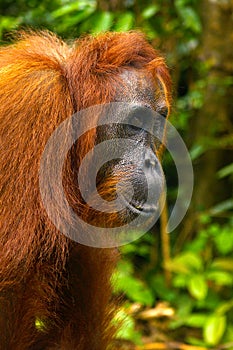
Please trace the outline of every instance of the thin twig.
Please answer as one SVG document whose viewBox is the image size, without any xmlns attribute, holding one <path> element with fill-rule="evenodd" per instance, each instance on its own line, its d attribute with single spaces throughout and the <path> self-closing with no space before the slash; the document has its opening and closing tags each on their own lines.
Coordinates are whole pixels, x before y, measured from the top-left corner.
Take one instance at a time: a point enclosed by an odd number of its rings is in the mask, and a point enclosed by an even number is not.
<svg viewBox="0 0 233 350">
<path fill-rule="evenodd" d="M 165 278 L 167 286 L 171 286 L 171 273 L 166 267 L 166 263 L 170 261 L 170 237 L 167 231 L 168 218 L 168 214 L 167 203 L 165 197 L 165 193 L 163 193 L 161 203 L 164 203 L 160 218 L 160 226 L 161 224 L 160 231 L 162 244 L 163 264 Z"/>
</svg>

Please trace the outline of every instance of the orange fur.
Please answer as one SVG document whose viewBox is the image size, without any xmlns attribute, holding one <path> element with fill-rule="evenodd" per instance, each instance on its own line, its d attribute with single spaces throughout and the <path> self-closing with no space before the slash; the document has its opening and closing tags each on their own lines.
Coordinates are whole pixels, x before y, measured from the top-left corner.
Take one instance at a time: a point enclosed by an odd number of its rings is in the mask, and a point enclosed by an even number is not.
<svg viewBox="0 0 233 350">
<path fill-rule="evenodd" d="M 121 72 L 132 67 L 149 70 L 163 82 L 166 95 L 169 101 L 170 81 L 166 66 L 162 58 L 145 40 L 142 34 L 136 32 L 124 33 L 107 33 L 94 38 L 88 37 L 76 41 L 73 46 L 69 47 L 55 36 L 47 32 L 33 33 L 21 33 L 18 42 L 0 50 L 0 134 L 1 142 L 0 157 L 2 164 L 0 179 L 1 216 L 0 229 L 0 350 L 32 350 L 53 349 L 104 350 L 109 346 L 115 330 L 111 322 L 114 310 L 111 298 L 111 275 L 118 258 L 117 252 L 113 249 L 99 249 L 82 246 L 71 241 L 60 233 L 48 219 L 40 199 L 38 174 L 41 155 L 48 139 L 60 123 L 77 111 L 95 104 L 102 104 L 114 100 L 115 91 L 121 82 L 119 76 Z M 82 138 L 82 146 L 78 148 L 77 155 L 80 160 L 94 144 L 95 131 Z M 72 167 L 68 163 L 66 176 L 68 186 L 71 180 Z M 35 327 L 36 318 L 43 322 L 42 330 Z M 83 209 L 83 214 L 88 222 L 88 210 Z"/>
</svg>

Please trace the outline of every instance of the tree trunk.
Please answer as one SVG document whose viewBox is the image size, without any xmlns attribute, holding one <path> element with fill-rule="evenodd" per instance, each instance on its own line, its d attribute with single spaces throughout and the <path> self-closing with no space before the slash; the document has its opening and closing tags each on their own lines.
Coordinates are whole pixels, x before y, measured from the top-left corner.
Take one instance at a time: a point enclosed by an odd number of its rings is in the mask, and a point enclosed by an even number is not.
<svg viewBox="0 0 233 350">
<path fill-rule="evenodd" d="M 98 3 L 98 8 L 103 11 L 119 11 L 124 9 L 125 7 L 125 0 L 98 0 L 97 5 Z"/>
<path fill-rule="evenodd" d="M 203 28 L 201 45 L 199 53 L 200 60 L 208 67 L 204 77 L 206 84 L 204 89 L 203 106 L 194 117 L 190 129 L 190 134 L 195 143 L 200 143 L 207 149 L 203 155 L 197 159 L 194 169 L 195 171 L 195 185 L 194 190 L 193 203 L 195 210 L 202 209 L 207 209 L 219 202 L 229 197 L 231 190 L 227 188 L 225 180 L 219 181 L 216 176 L 216 172 L 225 165 L 230 163 L 230 156 L 232 158 L 232 152 L 229 151 L 233 146 L 227 139 L 230 139 L 229 135 L 233 136 L 233 121 L 232 117 L 233 111 L 233 88 L 232 84 L 233 64 L 233 22 L 232 18 L 233 10 L 233 1 L 220 1 L 206 0 L 201 3 L 201 9 Z"/>
</svg>

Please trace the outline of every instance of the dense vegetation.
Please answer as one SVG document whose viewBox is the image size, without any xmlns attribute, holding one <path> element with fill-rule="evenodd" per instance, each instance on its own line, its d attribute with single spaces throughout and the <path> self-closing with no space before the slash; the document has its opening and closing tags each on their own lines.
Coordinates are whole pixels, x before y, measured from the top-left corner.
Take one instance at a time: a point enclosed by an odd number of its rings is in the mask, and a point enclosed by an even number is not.
<svg viewBox="0 0 233 350">
<path fill-rule="evenodd" d="M 68 39 L 87 33 L 97 33 L 108 30 L 124 31 L 137 28 L 144 31 L 153 45 L 164 52 L 173 77 L 174 103 L 171 121 L 179 131 L 188 146 L 194 167 L 195 183 L 192 203 L 183 222 L 168 237 L 159 223 L 147 234 L 137 241 L 122 248 L 124 258 L 120 263 L 115 277 L 116 293 L 124 293 L 124 303 L 118 317 L 123 320 L 123 326 L 119 334 L 120 341 L 125 341 L 126 349 L 135 344 L 141 349 L 203 349 L 207 348 L 224 349 L 233 349 L 233 206 L 232 193 L 233 171 L 233 102 L 233 63 L 232 40 L 233 27 L 232 18 L 233 5 L 231 1 L 165 0 L 121 0 L 117 1 L 98 0 L 2 0 L 0 4 L 0 40 L 3 45 L 11 40 L 9 33 L 16 29 L 28 27 L 51 30 Z M 167 208 L 168 214 L 176 201 L 177 190 L 176 169 L 169 154 L 165 154 L 164 163 L 168 189 Z M 166 221 L 166 211 L 163 218 Z"/>
</svg>

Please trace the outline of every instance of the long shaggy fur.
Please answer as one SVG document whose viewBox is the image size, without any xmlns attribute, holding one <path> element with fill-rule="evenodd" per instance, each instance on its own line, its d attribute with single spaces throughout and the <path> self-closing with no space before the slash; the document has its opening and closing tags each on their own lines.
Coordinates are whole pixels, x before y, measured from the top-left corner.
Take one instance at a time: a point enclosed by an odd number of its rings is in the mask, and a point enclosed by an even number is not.
<svg viewBox="0 0 233 350">
<path fill-rule="evenodd" d="M 81 109 L 94 105 L 114 101 L 114 94 L 121 82 L 120 73 L 128 69 L 148 69 L 163 83 L 169 101 L 170 82 L 168 73 L 163 60 L 153 48 L 147 43 L 142 35 L 136 32 L 124 33 L 106 33 L 95 38 L 89 37 L 78 40 L 70 47 L 48 32 L 32 33 L 20 33 L 17 43 L 0 49 L 0 157 L 1 161 L 0 184 L 1 211 L 0 229 L 0 350 L 36 350 L 49 349 L 104 350 L 109 346 L 115 331 L 111 321 L 115 310 L 111 299 L 111 275 L 118 258 L 116 250 L 85 247 L 71 241 L 57 230 L 49 220 L 42 204 L 39 191 L 39 168 L 41 155 L 50 136 L 62 121 Z M 94 145 L 95 131 L 82 139 L 82 144 L 76 151 L 80 159 Z M 72 164 L 66 168 L 72 172 Z M 88 210 L 84 211 L 88 222 Z M 70 177 L 69 172 L 63 176 Z"/>
</svg>

